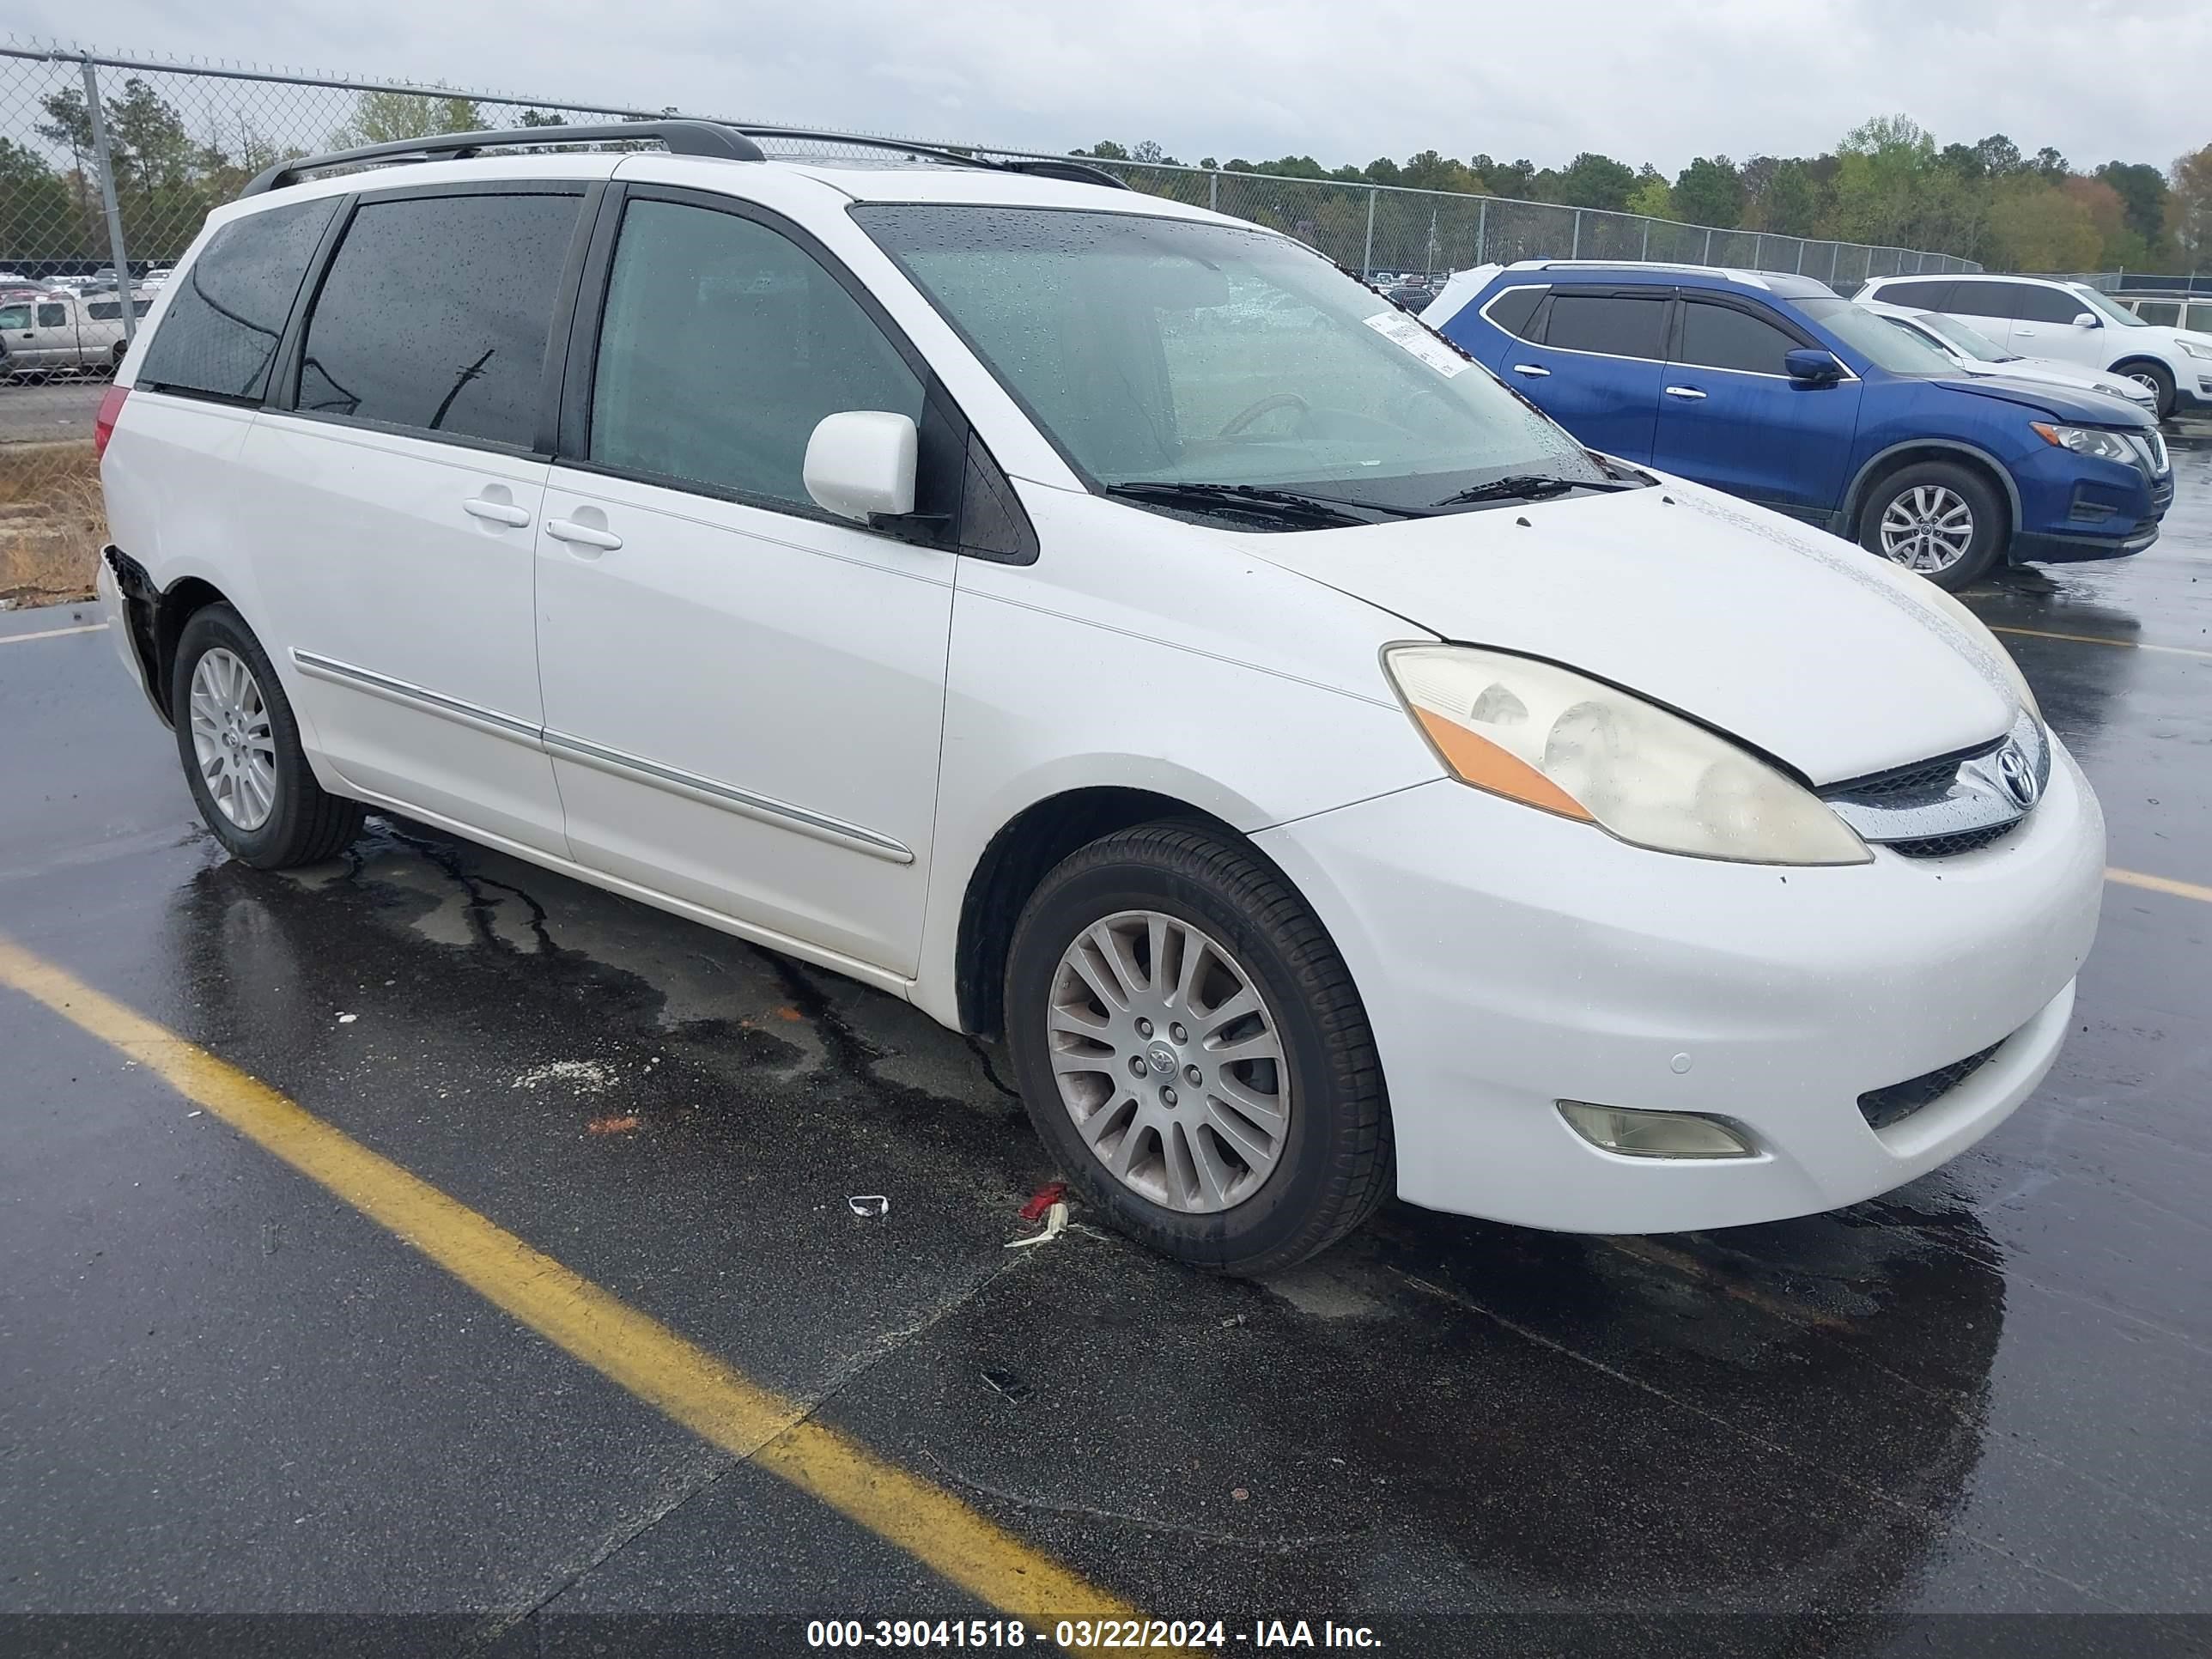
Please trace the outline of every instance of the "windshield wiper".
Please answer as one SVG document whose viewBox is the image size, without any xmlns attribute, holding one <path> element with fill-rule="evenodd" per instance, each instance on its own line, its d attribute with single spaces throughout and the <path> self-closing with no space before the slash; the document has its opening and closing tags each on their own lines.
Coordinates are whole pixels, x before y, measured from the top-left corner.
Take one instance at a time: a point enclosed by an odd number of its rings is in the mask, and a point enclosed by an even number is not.
<svg viewBox="0 0 2212 1659">
<path fill-rule="evenodd" d="M 1102 493 L 1139 501 L 1204 509 L 1215 507 L 1247 507 L 1283 517 L 1297 516 L 1316 523 L 1346 525 L 1374 522 L 1365 514 L 1408 518 L 1429 516 L 1432 510 L 1251 485 L 1211 482 L 1136 481 L 1105 485 Z"/>
<path fill-rule="evenodd" d="M 1512 500 L 1536 500 L 1582 489 L 1607 492 L 1642 487 L 1635 482 L 1570 479 L 1550 475 L 1532 474 L 1507 476 L 1466 489 L 1432 504 L 1435 508 L 1494 501 Z"/>
</svg>

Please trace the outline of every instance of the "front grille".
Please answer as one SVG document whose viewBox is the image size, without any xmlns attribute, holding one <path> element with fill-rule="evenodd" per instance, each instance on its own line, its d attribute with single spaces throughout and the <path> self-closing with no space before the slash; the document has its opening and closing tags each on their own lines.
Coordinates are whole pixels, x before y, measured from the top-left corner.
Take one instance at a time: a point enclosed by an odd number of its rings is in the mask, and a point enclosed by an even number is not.
<svg viewBox="0 0 2212 1659">
<path fill-rule="evenodd" d="M 1964 854 L 1990 845 L 2019 826 L 2014 822 L 1946 835 L 1880 844 L 1888 850 L 1910 858 L 1943 858 Z"/>
<path fill-rule="evenodd" d="M 1954 756 L 1902 768 L 1842 786 L 1832 792 L 1857 799 L 1886 803 L 1900 799 L 1940 799 L 1949 791 L 1964 757 Z M 1997 745 L 1992 744 L 1976 754 L 1992 752 Z"/>
<path fill-rule="evenodd" d="M 1944 1097 L 1986 1064 L 2003 1044 L 2002 1040 L 1972 1054 L 1904 1082 L 1863 1093 L 1857 1099 L 1858 1109 L 1870 1128 L 1878 1131 L 1892 1127 Z"/>
</svg>

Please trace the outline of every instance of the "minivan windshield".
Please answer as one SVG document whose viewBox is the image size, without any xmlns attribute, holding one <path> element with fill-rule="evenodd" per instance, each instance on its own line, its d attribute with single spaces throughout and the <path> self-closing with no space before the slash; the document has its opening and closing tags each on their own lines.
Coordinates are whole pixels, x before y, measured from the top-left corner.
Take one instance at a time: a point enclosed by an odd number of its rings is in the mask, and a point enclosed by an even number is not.
<svg viewBox="0 0 2212 1659">
<path fill-rule="evenodd" d="M 1836 336 L 1881 368 L 1902 375 L 1956 374 L 1960 367 L 1948 353 L 1917 333 L 1895 325 L 1893 320 L 1849 301 L 1833 297 L 1809 297 L 1792 301 L 1797 314 Z"/>
<path fill-rule="evenodd" d="M 935 204 L 858 205 L 853 216 L 933 302 L 1076 469 L 1100 489 L 1192 511 L 1232 511 L 1267 491 L 1391 514 L 1611 482 L 1575 440 L 1406 313 L 1301 244 L 1256 228 L 1127 213 Z"/>
</svg>

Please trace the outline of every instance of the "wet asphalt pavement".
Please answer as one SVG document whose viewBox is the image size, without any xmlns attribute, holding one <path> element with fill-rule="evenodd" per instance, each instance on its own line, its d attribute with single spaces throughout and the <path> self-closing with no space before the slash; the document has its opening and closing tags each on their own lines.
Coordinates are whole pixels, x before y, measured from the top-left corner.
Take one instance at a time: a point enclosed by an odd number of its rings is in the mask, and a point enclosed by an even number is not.
<svg viewBox="0 0 2212 1659">
<path fill-rule="evenodd" d="M 878 994 L 409 823 L 380 820 L 345 863 L 280 878 L 229 865 L 196 823 L 173 749 L 98 631 L 4 643 L 72 623 L 66 609 L 0 617 L 0 933 L 208 1049 L 1119 1596 L 1162 1617 L 1225 1618 L 1228 1651 L 1262 1618 L 1368 1624 L 1394 1651 L 2199 1653 L 2212 1646 L 2212 902 L 2111 883 L 2070 1043 L 2037 1097 L 1967 1156 L 1880 1201 L 1791 1224 L 1666 1238 L 1570 1238 L 1390 1207 L 1368 1231 L 1289 1278 L 1262 1285 L 1202 1278 L 1082 1227 L 1036 1250 L 1006 1252 L 1019 1205 L 1050 1173 L 992 1053 Z M 411 1639 L 517 1652 L 635 1650 L 642 1616 L 768 1613 L 776 1624 L 660 1627 L 668 1650 L 805 1651 L 801 1619 L 990 1616 L 884 1539 L 701 1440 L 511 1321 L 389 1234 L 44 1007 L 0 991 L 0 1613 L 453 1613 Z M 2118 868 L 2212 885 L 2212 434 L 2176 441 L 2179 495 L 2160 544 L 2134 561 L 2026 574 L 1968 596 L 2003 635 L 2103 798 Z M 2076 1620 L 1895 1622 L 1913 1614 L 2065 1613 Z M 0 1646 L 52 1641 L 57 1626 L 0 1623 Z M 887 1217 L 854 1216 L 857 1193 L 888 1194 Z"/>
</svg>

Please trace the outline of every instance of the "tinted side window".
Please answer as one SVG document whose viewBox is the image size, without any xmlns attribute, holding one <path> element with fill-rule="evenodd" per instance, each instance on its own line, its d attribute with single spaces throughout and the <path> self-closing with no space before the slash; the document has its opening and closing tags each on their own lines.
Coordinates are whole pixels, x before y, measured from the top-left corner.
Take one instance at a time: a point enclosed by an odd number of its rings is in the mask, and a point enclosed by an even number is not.
<svg viewBox="0 0 2212 1659">
<path fill-rule="evenodd" d="M 143 385 L 259 401 L 278 341 L 312 254 L 337 208 L 337 198 L 270 210 L 234 221 L 218 231 L 179 279 L 156 335 L 148 346 L 139 380 Z"/>
<path fill-rule="evenodd" d="M 2147 324 L 2171 326 L 2181 326 L 2183 307 L 2179 301 L 2142 301 L 2134 307 L 2135 314 Z"/>
<path fill-rule="evenodd" d="M 1553 295 L 1545 343 L 1553 347 L 1624 356 L 1657 359 L 1662 356 L 1662 336 L 1667 305 L 1666 299 L 1583 295 L 1560 289 Z"/>
<path fill-rule="evenodd" d="M 0 308 L 0 329 L 19 329 L 27 330 L 33 326 L 33 308 L 27 305 L 11 305 Z"/>
<path fill-rule="evenodd" d="M 1490 303 L 1485 313 L 1490 321 L 1503 331 L 1522 338 L 1529 337 L 1529 323 L 1546 290 L 1540 287 L 1523 286 L 1507 289 Z"/>
<path fill-rule="evenodd" d="M 65 325 L 68 319 L 66 307 L 59 304 L 42 304 L 38 307 L 37 325 L 40 327 L 57 327 Z"/>
<path fill-rule="evenodd" d="M 2054 288 L 2021 285 L 2019 307 L 2014 314 L 2021 319 L 2041 323 L 2069 323 L 2077 315 L 2093 312 L 2093 307 L 2078 296 Z"/>
<path fill-rule="evenodd" d="M 846 289 L 810 255 L 776 231 L 729 212 L 645 199 L 626 208 L 608 284 L 592 394 L 588 458 L 599 464 L 705 484 L 817 512 L 801 478 L 805 453 L 816 424 L 830 413 L 884 410 L 921 420 L 924 393 L 920 380 Z"/>
<path fill-rule="evenodd" d="M 1776 375 L 1785 374 L 1784 357 L 1798 343 L 1775 325 L 1734 307 L 1686 300 L 1678 360 L 1686 364 Z"/>
<path fill-rule="evenodd" d="M 1886 302 L 1917 308 L 1938 311 L 1954 309 L 1946 301 L 1956 284 L 1947 281 L 1911 281 L 1883 284 L 1872 297 Z"/>
<path fill-rule="evenodd" d="M 2025 286 L 1996 282 L 1961 281 L 1956 284 L 1955 291 L 1945 309 L 1957 314 L 2008 319 L 2018 314 L 2016 307 L 2019 295 L 2025 291 Z"/>
<path fill-rule="evenodd" d="M 580 210 L 576 195 L 482 194 L 366 202 L 349 224 L 308 319 L 297 406 L 430 432 L 459 434 L 529 447 L 534 441 L 539 392 L 556 284 Z"/>
<path fill-rule="evenodd" d="M 85 308 L 88 318 L 94 320 L 118 320 L 122 314 L 120 300 L 110 301 L 88 302 Z M 132 313 L 135 317 L 143 317 L 151 310 L 151 299 L 140 299 L 132 301 Z"/>
<path fill-rule="evenodd" d="M 2197 332 L 2212 332 L 2212 302 L 2197 302 L 2188 306 L 2181 325 Z"/>
</svg>

